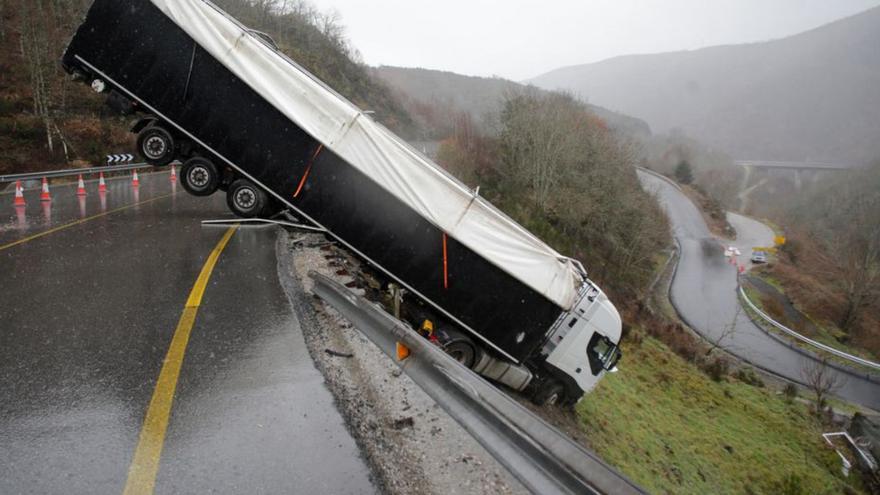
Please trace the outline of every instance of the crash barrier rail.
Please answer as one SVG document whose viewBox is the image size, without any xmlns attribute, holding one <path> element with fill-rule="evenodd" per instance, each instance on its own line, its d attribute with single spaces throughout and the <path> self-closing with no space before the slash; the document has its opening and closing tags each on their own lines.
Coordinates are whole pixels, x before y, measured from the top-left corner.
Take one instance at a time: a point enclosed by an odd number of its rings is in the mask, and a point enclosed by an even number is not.
<svg viewBox="0 0 880 495">
<path fill-rule="evenodd" d="M 101 172 L 106 173 L 127 171 L 151 167 L 153 166 L 145 163 L 116 165 L 97 167 L 72 169 L 16 174 L 0 175 L 0 183 L 4 183 L 20 181 L 37 180 L 44 178 L 54 178 L 96 174 Z"/>
<path fill-rule="evenodd" d="M 849 354 L 829 346 L 813 340 L 787 327 L 776 321 L 756 306 L 746 294 L 745 290 L 740 286 L 739 291 L 740 295 L 750 308 L 763 319 L 770 324 L 785 333 L 801 341 L 833 355 L 852 362 L 875 369 L 880 370 L 880 364 Z"/>
<path fill-rule="evenodd" d="M 304 230 L 312 232 L 327 232 L 327 229 L 282 220 L 258 218 L 230 218 L 228 219 L 203 220 L 201 225 L 219 225 L 244 224 L 277 225 L 294 229 Z"/>
<path fill-rule="evenodd" d="M 337 310 L 386 354 L 416 383 L 460 424 L 530 491 L 537 494 L 641 494 L 646 492 L 602 461 L 594 454 L 584 449 L 417 333 L 405 324 L 387 313 L 376 304 L 356 295 L 337 282 L 313 271 L 308 274 L 315 281 L 314 292 Z"/>
<path fill-rule="evenodd" d="M 845 431 L 841 432 L 833 432 L 821 434 L 828 445 L 834 448 L 841 460 L 844 467 L 844 474 L 847 476 L 852 463 L 838 450 L 836 446 L 830 439 L 834 437 L 842 437 L 847 441 L 851 449 L 859 455 L 859 462 L 868 472 L 873 472 L 878 470 L 878 466 L 877 462 L 871 454 L 862 448 L 862 446 Z"/>
<path fill-rule="evenodd" d="M 636 167 L 637 171 L 640 171 L 647 174 L 652 175 L 668 183 L 680 191 L 682 190 L 681 186 L 673 180 L 668 177 L 657 172 L 643 167 Z"/>
</svg>

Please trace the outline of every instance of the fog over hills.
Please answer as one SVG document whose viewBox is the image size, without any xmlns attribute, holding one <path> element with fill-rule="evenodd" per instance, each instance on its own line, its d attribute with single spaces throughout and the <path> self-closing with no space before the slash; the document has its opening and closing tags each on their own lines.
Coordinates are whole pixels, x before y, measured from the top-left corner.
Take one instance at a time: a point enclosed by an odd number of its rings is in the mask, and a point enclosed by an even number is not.
<svg viewBox="0 0 880 495">
<path fill-rule="evenodd" d="M 880 159 L 880 7 L 862 13 L 788 38 L 758 43 L 714 47 L 690 51 L 623 56 L 595 63 L 561 68 L 531 79 L 529 83 L 548 89 L 566 89 L 594 104 L 643 119 L 658 133 L 677 129 L 736 158 L 779 160 L 816 160 L 859 164 Z"/>
<path fill-rule="evenodd" d="M 478 120 L 499 111 L 505 95 L 513 92 L 526 90 L 526 86 L 506 79 L 467 76 L 451 72 L 417 68 L 407 68 L 386 66 L 373 69 L 373 73 L 393 88 L 401 92 L 407 97 L 426 103 L 450 108 L 456 111 L 469 113 Z M 606 121 L 609 127 L 631 134 L 640 135 L 650 135 L 650 127 L 643 121 L 593 105 L 588 105 L 591 111 Z M 532 90 L 541 91 L 538 87 Z"/>
</svg>

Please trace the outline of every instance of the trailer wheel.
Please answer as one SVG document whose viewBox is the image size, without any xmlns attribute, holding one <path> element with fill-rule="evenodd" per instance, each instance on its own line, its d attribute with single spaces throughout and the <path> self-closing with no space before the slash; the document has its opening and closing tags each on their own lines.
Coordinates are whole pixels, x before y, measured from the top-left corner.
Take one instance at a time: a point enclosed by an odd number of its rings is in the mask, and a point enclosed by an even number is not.
<svg viewBox="0 0 880 495">
<path fill-rule="evenodd" d="M 137 143 L 138 149 L 140 153 L 149 164 L 155 166 L 163 166 L 167 165 L 173 161 L 175 153 L 175 142 L 173 136 L 166 130 L 161 127 L 152 125 L 141 130 L 138 136 Z"/>
<path fill-rule="evenodd" d="M 468 338 L 458 338 L 446 343 L 443 347 L 446 353 L 468 368 L 472 368 L 476 362 L 477 353 L 473 343 Z"/>
<path fill-rule="evenodd" d="M 266 194 L 263 190 L 247 179 L 238 179 L 231 184 L 227 192 L 227 204 L 231 211 L 239 217 L 248 218 L 252 218 L 262 214 L 268 203 L 268 198 Z"/>
<path fill-rule="evenodd" d="M 550 406 L 562 403 L 565 399 L 564 388 L 562 384 L 555 380 L 549 380 L 540 386 L 535 392 L 532 397 L 532 402 L 540 406 Z"/>
<path fill-rule="evenodd" d="M 182 185 L 189 193 L 195 196 L 208 196 L 216 192 L 219 186 L 220 180 L 219 174 L 215 165 L 209 160 L 203 157 L 195 157 L 186 161 L 181 168 Z"/>
</svg>

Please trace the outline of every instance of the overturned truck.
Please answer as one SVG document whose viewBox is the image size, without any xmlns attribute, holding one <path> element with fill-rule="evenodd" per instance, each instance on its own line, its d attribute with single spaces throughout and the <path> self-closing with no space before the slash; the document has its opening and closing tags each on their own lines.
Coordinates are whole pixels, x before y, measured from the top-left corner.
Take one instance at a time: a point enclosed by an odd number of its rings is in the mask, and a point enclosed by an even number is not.
<svg viewBox="0 0 880 495">
<path fill-rule="evenodd" d="M 326 230 L 327 234 L 382 275 L 404 287 L 437 328 L 431 334 L 462 363 L 489 378 L 530 395 L 539 403 L 575 403 L 618 361 L 622 322 L 613 304 L 587 276 L 579 261 L 563 256 L 444 171 L 283 54 L 267 35 L 249 29 L 206 0 L 96 0 L 67 48 L 62 64 L 69 75 L 107 96 L 109 105 L 124 113 L 144 114 L 134 127 L 139 151 L 152 165 L 161 166 L 180 160 L 182 186 L 193 195 L 208 195 L 224 190 L 230 210 L 243 217 L 259 216 L 283 209 Z"/>
</svg>

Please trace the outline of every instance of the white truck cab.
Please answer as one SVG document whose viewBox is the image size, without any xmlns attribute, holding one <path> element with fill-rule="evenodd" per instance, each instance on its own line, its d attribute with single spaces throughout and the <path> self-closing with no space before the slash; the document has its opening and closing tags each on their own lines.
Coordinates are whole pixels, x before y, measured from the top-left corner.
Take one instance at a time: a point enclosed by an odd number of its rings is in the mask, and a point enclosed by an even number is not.
<svg viewBox="0 0 880 495">
<path fill-rule="evenodd" d="M 572 379 L 584 394 L 591 391 L 606 372 L 615 371 L 615 367 L 621 356 L 619 345 L 622 333 L 622 320 L 617 310 L 604 293 L 592 281 L 586 280 L 581 290 L 580 299 L 558 324 L 544 346 L 543 353 L 547 356 L 546 363 Z"/>
</svg>

